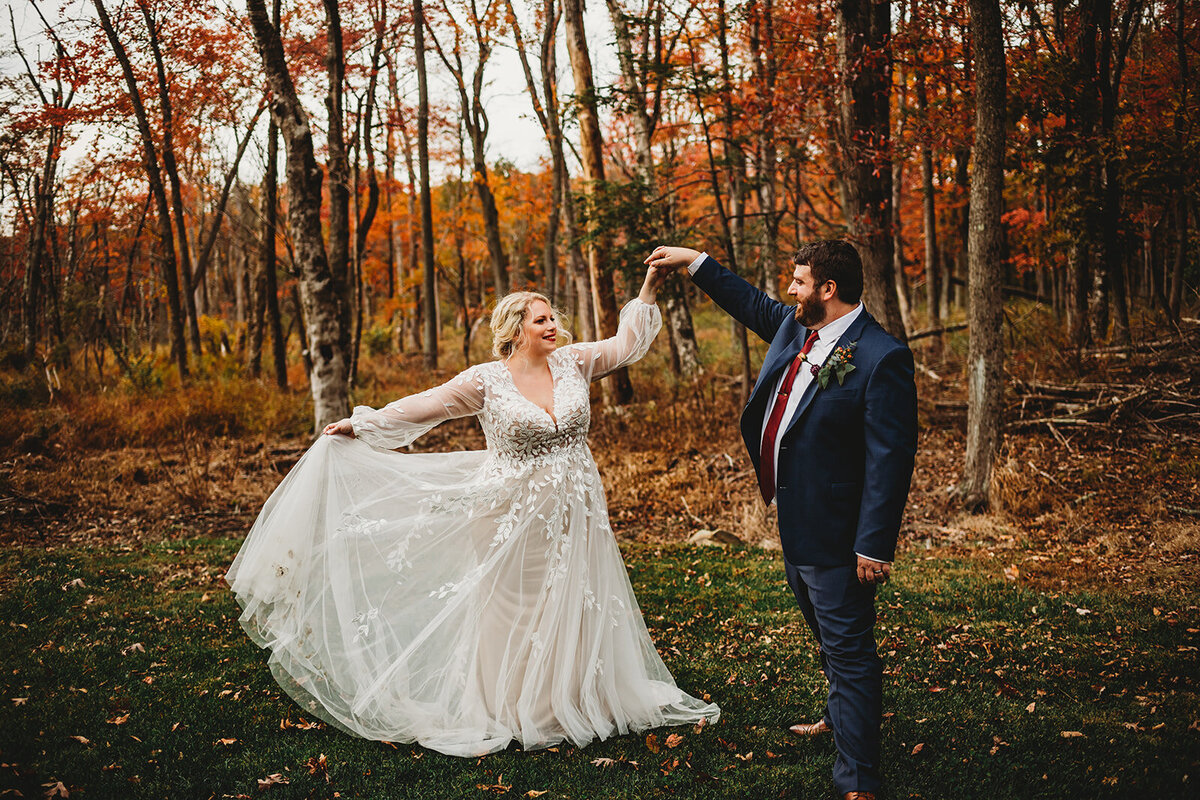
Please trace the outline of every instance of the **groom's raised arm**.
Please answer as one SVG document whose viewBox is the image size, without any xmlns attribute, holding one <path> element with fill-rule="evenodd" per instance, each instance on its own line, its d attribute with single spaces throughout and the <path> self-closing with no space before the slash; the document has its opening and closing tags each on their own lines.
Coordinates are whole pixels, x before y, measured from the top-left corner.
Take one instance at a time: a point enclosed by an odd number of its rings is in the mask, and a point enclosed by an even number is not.
<svg viewBox="0 0 1200 800">
<path fill-rule="evenodd" d="M 772 341 L 779 328 L 792 312 L 792 307 L 774 299 L 720 264 L 712 257 L 687 248 L 659 246 L 646 260 L 646 264 L 668 271 L 687 266 L 695 283 L 727 313 L 768 343 Z"/>
</svg>

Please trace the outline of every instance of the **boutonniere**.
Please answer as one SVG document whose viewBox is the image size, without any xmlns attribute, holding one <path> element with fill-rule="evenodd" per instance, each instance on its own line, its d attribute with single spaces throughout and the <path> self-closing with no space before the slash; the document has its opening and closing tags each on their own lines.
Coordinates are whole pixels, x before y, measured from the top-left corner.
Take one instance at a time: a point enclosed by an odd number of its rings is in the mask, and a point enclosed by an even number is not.
<svg viewBox="0 0 1200 800">
<path fill-rule="evenodd" d="M 827 388 L 831 376 L 836 377 L 839 386 L 844 384 L 845 377 L 856 368 L 852 361 L 858 341 L 856 340 L 847 345 L 836 348 L 821 366 L 812 365 L 811 372 L 816 378 L 820 389 Z"/>
</svg>

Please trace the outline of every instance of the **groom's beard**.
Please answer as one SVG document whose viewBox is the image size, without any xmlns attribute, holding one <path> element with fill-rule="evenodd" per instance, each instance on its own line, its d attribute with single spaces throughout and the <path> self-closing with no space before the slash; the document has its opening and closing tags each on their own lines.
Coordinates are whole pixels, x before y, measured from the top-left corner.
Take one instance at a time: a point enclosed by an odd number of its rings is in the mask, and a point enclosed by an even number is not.
<svg viewBox="0 0 1200 800">
<path fill-rule="evenodd" d="M 824 302 L 816 298 L 812 298 L 807 302 L 799 299 L 794 311 L 794 317 L 804 328 L 810 328 L 823 322 L 827 315 L 827 310 Z"/>
</svg>

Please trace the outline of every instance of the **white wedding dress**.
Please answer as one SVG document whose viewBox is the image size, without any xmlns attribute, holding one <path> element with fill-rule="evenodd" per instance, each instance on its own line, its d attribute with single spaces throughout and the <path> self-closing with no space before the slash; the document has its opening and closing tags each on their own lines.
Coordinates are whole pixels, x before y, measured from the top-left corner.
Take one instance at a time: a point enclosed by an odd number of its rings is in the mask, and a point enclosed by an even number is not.
<svg viewBox="0 0 1200 800">
<path fill-rule="evenodd" d="M 455 756 L 475 756 L 503 749 L 514 740 L 530 750 L 567 740 L 577 745 L 631 731 L 717 719 L 720 710 L 679 690 L 648 635 L 608 519 L 604 491 L 586 440 L 590 419 L 588 383 L 643 356 L 662 324 L 657 307 L 634 300 L 623 309 L 618 334 L 609 340 L 560 347 L 549 358 L 554 384 L 554 417 L 521 395 L 502 361 L 476 365 L 435 389 L 391 403 L 379 411 L 359 406 L 351 418 L 357 438 L 321 436 L 269 498 L 226 577 L 244 611 L 240 621 L 254 641 L 272 651 L 269 664 L 278 682 L 303 708 L 345 731 L 371 739 L 413 743 Z M 477 414 L 487 439 L 487 450 L 433 454 L 393 453 L 446 419 Z"/>
</svg>

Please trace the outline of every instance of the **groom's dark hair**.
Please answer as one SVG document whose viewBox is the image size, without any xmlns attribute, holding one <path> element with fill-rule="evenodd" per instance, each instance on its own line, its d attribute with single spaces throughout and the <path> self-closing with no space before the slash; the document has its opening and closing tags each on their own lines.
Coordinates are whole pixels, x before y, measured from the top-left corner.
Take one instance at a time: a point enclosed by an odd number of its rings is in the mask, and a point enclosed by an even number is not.
<svg viewBox="0 0 1200 800">
<path fill-rule="evenodd" d="M 810 269 L 814 280 L 818 285 L 827 281 L 832 281 L 836 284 L 837 296 L 841 301 L 852 304 L 857 303 L 861 296 L 863 288 L 863 269 L 860 255 L 853 245 L 843 240 L 834 239 L 817 241 L 802 245 L 792 260 L 796 266 L 807 265 Z"/>
</svg>

